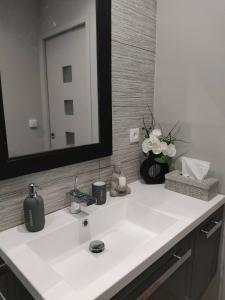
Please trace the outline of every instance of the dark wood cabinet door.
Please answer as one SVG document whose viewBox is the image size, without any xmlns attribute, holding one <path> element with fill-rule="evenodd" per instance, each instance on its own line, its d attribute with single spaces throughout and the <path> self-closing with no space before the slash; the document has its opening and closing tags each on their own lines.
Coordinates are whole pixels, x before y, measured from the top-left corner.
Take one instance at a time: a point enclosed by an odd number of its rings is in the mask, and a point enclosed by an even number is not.
<svg viewBox="0 0 225 300">
<path fill-rule="evenodd" d="M 30 294 L 19 280 L 9 268 L 8 270 L 8 296 L 7 300 L 34 300 L 34 299 Z"/>
<path fill-rule="evenodd" d="M 215 213 L 201 225 L 196 229 L 195 234 L 195 245 L 193 255 L 193 262 L 192 279 L 190 295 L 190 300 L 196 300 L 200 298 L 200 297 L 209 285 L 215 274 L 216 274 L 218 261 L 218 255 L 221 237 L 221 233 L 223 216 L 223 209 L 221 209 Z"/>
<path fill-rule="evenodd" d="M 34 300 L 34 299 L 25 288 L 22 284 L 4 262 L 0 259 L 0 300 Z"/>
<path fill-rule="evenodd" d="M 0 259 L 0 300 L 3 300 L 8 299 L 8 282 L 7 271 L 8 269 L 4 262 Z"/>
</svg>

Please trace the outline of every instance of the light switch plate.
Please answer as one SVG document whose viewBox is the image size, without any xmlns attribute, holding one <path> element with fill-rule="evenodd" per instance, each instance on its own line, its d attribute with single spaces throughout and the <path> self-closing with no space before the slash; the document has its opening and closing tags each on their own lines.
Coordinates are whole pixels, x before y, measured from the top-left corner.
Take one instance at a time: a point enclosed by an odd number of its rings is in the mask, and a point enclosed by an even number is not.
<svg viewBox="0 0 225 300">
<path fill-rule="evenodd" d="M 38 123 L 37 119 L 29 119 L 29 128 L 34 129 L 38 127 Z"/>
<path fill-rule="evenodd" d="M 139 141 L 140 133 L 140 129 L 138 128 L 132 128 L 134 129 L 130 129 L 130 141 L 131 145 L 133 143 L 138 143 Z"/>
</svg>

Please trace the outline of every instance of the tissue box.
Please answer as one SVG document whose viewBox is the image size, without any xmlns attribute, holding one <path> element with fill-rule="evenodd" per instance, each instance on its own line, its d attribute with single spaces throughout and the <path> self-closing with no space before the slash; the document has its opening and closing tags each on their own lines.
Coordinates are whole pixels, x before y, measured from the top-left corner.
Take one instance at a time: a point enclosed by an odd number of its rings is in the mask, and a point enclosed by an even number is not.
<svg viewBox="0 0 225 300">
<path fill-rule="evenodd" d="M 189 178 L 182 176 L 181 172 L 176 170 L 169 173 L 165 175 L 166 180 L 165 181 L 165 187 L 170 190 L 179 193 L 199 199 L 206 201 L 208 201 L 215 197 L 218 193 L 219 180 L 214 178 L 210 178 L 202 180 L 202 181 L 194 179 Z"/>
</svg>

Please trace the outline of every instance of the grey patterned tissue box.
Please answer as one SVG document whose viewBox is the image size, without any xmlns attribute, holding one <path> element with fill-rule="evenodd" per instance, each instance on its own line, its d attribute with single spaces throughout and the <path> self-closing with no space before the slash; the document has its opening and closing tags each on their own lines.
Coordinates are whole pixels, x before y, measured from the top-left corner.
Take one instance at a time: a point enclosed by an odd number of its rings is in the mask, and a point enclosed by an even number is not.
<svg viewBox="0 0 225 300">
<path fill-rule="evenodd" d="M 190 178 L 189 178 L 182 176 L 181 172 L 176 170 L 169 173 L 165 175 L 166 180 L 165 181 L 165 187 L 170 190 L 179 193 L 199 199 L 206 201 L 208 201 L 215 197 L 218 194 L 219 180 L 214 178 L 208 178 L 204 180 L 197 180 Z"/>
</svg>

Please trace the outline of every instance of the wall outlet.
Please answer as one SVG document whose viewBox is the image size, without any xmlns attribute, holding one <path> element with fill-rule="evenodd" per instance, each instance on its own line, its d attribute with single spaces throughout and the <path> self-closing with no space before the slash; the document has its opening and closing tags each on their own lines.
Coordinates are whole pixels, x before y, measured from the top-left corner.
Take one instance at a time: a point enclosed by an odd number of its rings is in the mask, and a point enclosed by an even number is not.
<svg viewBox="0 0 225 300">
<path fill-rule="evenodd" d="M 139 141 L 140 133 L 140 129 L 138 128 L 132 128 L 134 129 L 130 129 L 130 141 L 131 145 L 133 143 L 138 143 Z"/>
<path fill-rule="evenodd" d="M 36 129 L 38 127 L 38 123 L 37 119 L 29 119 L 29 128 L 34 129 Z"/>
</svg>

